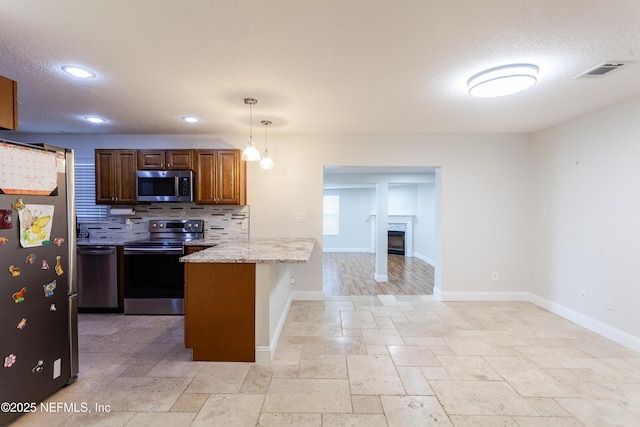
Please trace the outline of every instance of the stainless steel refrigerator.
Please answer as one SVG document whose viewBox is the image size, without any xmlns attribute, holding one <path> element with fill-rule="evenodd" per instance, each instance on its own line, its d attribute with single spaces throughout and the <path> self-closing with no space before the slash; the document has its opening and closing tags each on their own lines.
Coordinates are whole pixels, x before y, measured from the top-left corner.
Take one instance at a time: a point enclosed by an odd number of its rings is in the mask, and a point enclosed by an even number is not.
<svg viewBox="0 0 640 427">
<path fill-rule="evenodd" d="M 75 222 L 72 150 L 46 145 L 30 145 L 0 140 L 0 359 L 3 363 L 0 373 L 0 425 L 7 425 L 25 412 L 40 411 L 40 402 L 77 378 L 78 370 L 77 318 Z"/>
</svg>

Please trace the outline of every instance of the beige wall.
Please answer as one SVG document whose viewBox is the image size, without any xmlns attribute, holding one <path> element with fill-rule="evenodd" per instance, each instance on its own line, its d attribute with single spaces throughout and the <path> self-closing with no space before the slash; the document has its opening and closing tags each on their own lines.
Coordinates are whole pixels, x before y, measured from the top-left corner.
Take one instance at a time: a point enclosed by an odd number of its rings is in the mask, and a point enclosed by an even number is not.
<svg viewBox="0 0 640 427">
<path fill-rule="evenodd" d="M 269 138 L 277 170 L 266 172 L 251 164 L 248 168 L 249 193 L 248 198 L 251 205 L 251 235 L 258 237 L 290 236 L 315 238 L 322 244 L 322 212 L 323 166 L 429 166 L 442 167 L 442 297 L 453 296 L 457 292 L 524 292 L 529 288 L 528 262 L 530 243 L 529 222 L 529 135 L 282 135 Z M 319 246 L 308 266 L 295 266 L 296 284 L 295 290 L 299 292 L 319 292 L 322 288 L 322 254 Z M 307 222 L 297 222 L 293 220 L 294 212 L 306 212 Z M 497 271 L 499 280 L 493 281 L 490 274 Z"/>
<path fill-rule="evenodd" d="M 638 264 L 640 253 L 640 146 L 640 97 L 537 133 L 533 136 L 532 153 L 533 184 L 532 188 L 533 212 L 533 244 L 534 264 L 539 267 L 533 270 L 532 292 L 545 300 L 550 309 L 557 304 L 564 316 L 625 344 L 640 350 L 640 325 L 638 313 L 640 298 L 640 270 Z M 581 290 L 587 291 L 587 299 L 582 299 Z M 607 308 L 610 298 L 614 309 Z"/>
</svg>

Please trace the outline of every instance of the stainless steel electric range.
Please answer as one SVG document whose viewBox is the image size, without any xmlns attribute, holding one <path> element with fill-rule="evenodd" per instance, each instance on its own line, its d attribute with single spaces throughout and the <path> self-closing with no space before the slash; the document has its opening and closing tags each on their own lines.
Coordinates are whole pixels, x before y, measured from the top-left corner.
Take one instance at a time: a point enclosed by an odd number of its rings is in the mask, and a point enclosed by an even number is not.
<svg viewBox="0 0 640 427">
<path fill-rule="evenodd" d="M 126 242 L 124 246 L 124 314 L 184 314 L 184 266 L 178 259 L 185 254 L 184 245 L 187 241 L 203 237 L 203 220 L 185 219 L 149 220 L 149 238 Z"/>
</svg>

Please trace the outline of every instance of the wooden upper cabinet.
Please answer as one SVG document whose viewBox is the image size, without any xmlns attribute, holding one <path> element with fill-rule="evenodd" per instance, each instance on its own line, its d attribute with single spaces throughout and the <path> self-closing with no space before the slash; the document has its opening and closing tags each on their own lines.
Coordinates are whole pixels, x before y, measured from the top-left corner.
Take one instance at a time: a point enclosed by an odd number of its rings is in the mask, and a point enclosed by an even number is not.
<svg viewBox="0 0 640 427">
<path fill-rule="evenodd" d="M 230 150 L 217 150 L 216 177 L 216 186 L 217 204 L 234 205 L 242 205 L 246 204 L 246 174 L 245 163 L 241 159 L 241 154 L 240 150 L 228 149 Z"/>
<path fill-rule="evenodd" d="M 215 190 L 214 186 L 215 174 L 216 152 L 215 150 L 196 150 L 195 153 L 196 164 L 195 173 L 195 195 L 194 199 L 196 203 L 203 204 L 215 204 Z"/>
<path fill-rule="evenodd" d="M 246 204 L 246 173 L 245 164 L 241 160 L 240 150 L 230 149 L 221 150 L 195 150 L 195 186 L 196 190 L 195 199 L 196 203 L 203 204 L 242 205 Z"/>
<path fill-rule="evenodd" d="M 136 182 L 137 150 L 109 150 L 97 149 L 95 152 L 95 174 L 96 196 L 96 204 L 136 204 Z"/>
<path fill-rule="evenodd" d="M 138 170 L 193 170 L 194 156 L 193 150 L 138 150 L 138 162 L 137 166 Z"/>
<path fill-rule="evenodd" d="M 17 82 L 2 76 L 0 76 L 0 129 L 14 130 L 18 130 L 18 114 L 17 91 Z"/>
</svg>

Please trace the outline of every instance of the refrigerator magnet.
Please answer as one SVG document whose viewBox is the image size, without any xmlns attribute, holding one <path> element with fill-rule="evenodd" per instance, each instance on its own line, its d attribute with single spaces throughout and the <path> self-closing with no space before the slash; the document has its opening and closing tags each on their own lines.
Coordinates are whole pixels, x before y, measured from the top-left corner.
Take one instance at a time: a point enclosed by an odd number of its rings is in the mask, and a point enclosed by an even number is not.
<svg viewBox="0 0 640 427">
<path fill-rule="evenodd" d="M 39 373 L 43 371 L 44 369 L 44 362 L 41 358 L 34 367 L 33 369 L 32 367 L 32 372 L 37 373 Z"/>
<path fill-rule="evenodd" d="M 23 330 L 23 329 L 27 322 L 27 320 L 26 318 L 22 318 L 22 320 L 18 323 L 17 328 L 18 329 Z"/>
<path fill-rule="evenodd" d="M 56 306 L 55 304 L 51 304 L 49 310 L 49 311 L 54 312 L 56 311 Z"/>
<path fill-rule="evenodd" d="M 61 276 L 64 272 L 61 265 L 61 258 L 60 256 L 56 256 L 56 260 L 55 271 L 58 276 Z"/>
<path fill-rule="evenodd" d="M 17 198 L 16 202 L 13 205 L 12 203 L 12 208 L 18 211 L 19 211 L 25 208 L 25 205 L 21 198 Z"/>
<path fill-rule="evenodd" d="M 64 243 L 64 238 L 58 237 L 57 237 L 53 239 L 53 244 L 59 247 Z"/>
<path fill-rule="evenodd" d="M 25 294 L 27 290 L 24 286 L 21 290 L 13 294 L 12 297 L 15 303 L 20 303 L 24 301 L 24 294 Z"/>
<path fill-rule="evenodd" d="M 47 270 L 49 269 L 49 265 L 47 260 L 42 260 L 42 262 L 41 269 L 43 270 Z"/>
<path fill-rule="evenodd" d="M 36 255 L 32 253 L 26 256 L 25 263 L 29 264 L 33 264 L 34 263 L 36 259 Z"/>
<path fill-rule="evenodd" d="M 45 297 L 50 297 L 54 295 L 54 290 L 55 290 L 57 286 L 56 283 L 56 279 L 48 284 L 43 285 L 44 293 Z"/>
<path fill-rule="evenodd" d="M 10 368 L 16 361 L 16 356 L 12 353 L 10 354 L 4 358 L 4 367 L 6 368 Z"/>
<path fill-rule="evenodd" d="M 11 210 L 0 209 L 0 229 L 11 229 L 12 227 L 12 219 L 13 211 Z"/>
<path fill-rule="evenodd" d="M 4 245 L 9 242 L 9 239 L 5 237 L 0 237 L 0 245 Z"/>
<path fill-rule="evenodd" d="M 25 248 L 45 245 L 49 243 L 54 213 L 54 205 L 40 205 L 32 204 L 24 205 L 24 203 L 20 209 L 16 208 L 18 211 L 20 234 L 20 245 Z"/>
<path fill-rule="evenodd" d="M 12 265 L 8 268 L 12 275 L 12 277 L 16 277 L 20 276 L 21 272 L 20 268 L 19 268 Z"/>
</svg>

